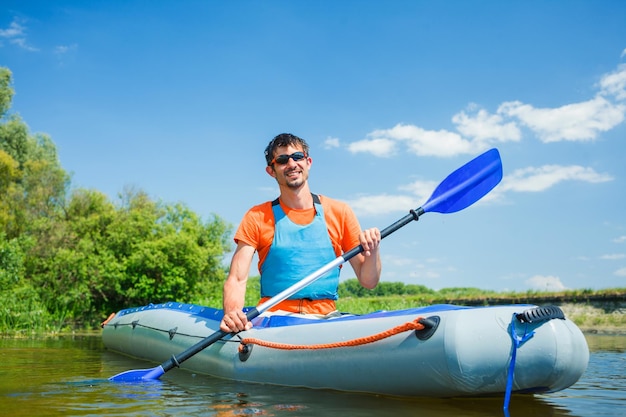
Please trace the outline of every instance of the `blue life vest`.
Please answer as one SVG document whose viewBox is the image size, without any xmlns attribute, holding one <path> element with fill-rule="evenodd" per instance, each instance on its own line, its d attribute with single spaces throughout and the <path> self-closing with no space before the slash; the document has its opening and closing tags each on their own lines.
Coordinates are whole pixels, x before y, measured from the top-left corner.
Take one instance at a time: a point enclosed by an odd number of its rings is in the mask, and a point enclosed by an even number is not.
<svg viewBox="0 0 626 417">
<path fill-rule="evenodd" d="M 313 194 L 315 213 L 313 221 L 307 225 L 299 225 L 291 221 L 280 206 L 278 198 L 271 203 L 275 222 L 273 243 L 261 267 L 261 297 L 272 297 L 299 281 L 336 258 L 324 217 L 324 212 L 318 195 Z M 293 299 L 331 299 L 335 301 L 338 297 L 337 290 L 339 279 L 340 268 L 336 268 L 288 298 Z"/>
</svg>

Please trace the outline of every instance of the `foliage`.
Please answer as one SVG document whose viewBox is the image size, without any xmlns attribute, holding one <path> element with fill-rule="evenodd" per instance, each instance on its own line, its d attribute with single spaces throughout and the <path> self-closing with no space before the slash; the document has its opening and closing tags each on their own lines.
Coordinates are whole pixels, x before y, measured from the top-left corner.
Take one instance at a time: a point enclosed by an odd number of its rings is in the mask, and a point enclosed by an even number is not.
<svg viewBox="0 0 626 417">
<path fill-rule="evenodd" d="M 203 291 L 196 296 L 191 302 L 201 305 L 216 308 L 222 308 L 223 282 L 211 281 L 206 287 L 206 291 Z M 260 279 L 259 275 L 254 277 L 249 277 L 246 287 L 246 293 L 244 302 L 244 306 L 255 306 L 258 304 L 260 297 Z"/>
<path fill-rule="evenodd" d="M 399 282 L 380 282 L 374 289 L 369 290 L 361 286 L 356 278 L 352 278 L 344 281 L 340 283 L 338 291 L 340 297 L 357 297 L 374 296 L 405 295 L 428 294 L 432 294 L 435 292 L 422 285 L 406 284 Z"/>
<path fill-rule="evenodd" d="M 47 313 L 35 289 L 31 283 L 24 279 L 24 261 L 25 257 L 24 248 L 30 246 L 25 242 L 21 242 L 17 239 L 7 240 L 4 235 L 0 232 L 0 301 L 0 328 L 11 329 L 15 331 L 44 328 L 48 320 Z"/>
<path fill-rule="evenodd" d="M 338 310 L 355 314 L 364 314 L 375 311 L 384 310 L 397 310 L 437 304 L 483 305 L 520 304 L 531 304 L 544 305 L 548 303 L 577 303 L 588 304 L 592 302 L 602 302 L 608 300 L 626 300 L 626 288 L 618 288 L 598 290 L 583 289 L 554 292 L 536 291 L 518 292 L 499 292 L 469 287 L 462 287 L 444 288 L 437 291 L 421 286 L 406 285 L 401 283 L 389 283 L 384 295 L 378 295 L 376 291 L 363 289 L 355 278 L 340 283 L 339 290 L 340 297 L 337 303 Z M 378 286 L 385 285 L 383 281 Z"/>
<path fill-rule="evenodd" d="M 55 145 L 46 134 L 31 134 L 19 116 L 8 113 L 12 96 L 11 75 L 7 69 L 0 68 L 0 286 L 0 331 L 14 331 L 27 330 L 46 331 L 63 329 L 68 326 L 94 327 L 110 313 L 129 306 L 170 301 L 194 302 L 202 298 L 206 292 L 221 288 L 226 272 L 222 262 L 224 254 L 230 250 L 228 237 L 232 227 L 216 216 L 204 221 L 183 204 L 168 204 L 152 200 L 145 192 L 138 190 L 124 190 L 119 196 L 119 202 L 112 202 L 100 191 L 81 189 L 70 190 L 69 176 L 59 162 Z"/>
<path fill-rule="evenodd" d="M 485 296 L 489 293 L 484 290 L 478 288 L 470 287 L 451 287 L 449 288 L 444 288 L 438 291 L 438 295 L 442 298 L 447 299 L 460 299 Z"/>
<path fill-rule="evenodd" d="M 7 112 L 10 107 L 14 93 L 12 86 L 11 88 L 12 74 L 8 68 L 0 67 L 0 118 L 4 117 L 5 113 Z"/>
</svg>

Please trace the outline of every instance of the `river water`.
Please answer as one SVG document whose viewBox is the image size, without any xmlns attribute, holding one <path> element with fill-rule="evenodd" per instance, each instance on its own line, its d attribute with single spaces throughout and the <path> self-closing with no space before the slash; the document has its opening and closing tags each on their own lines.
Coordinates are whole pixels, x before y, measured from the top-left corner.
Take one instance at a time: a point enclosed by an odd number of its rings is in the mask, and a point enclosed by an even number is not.
<svg viewBox="0 0 626 417">
<path fill-rule="evenodd" d="M 394 415 L 405 416 L 453 417 L 466 416 L 502 416 L 503 398 L 455 399 L 404 399 L 329 391 L 289 388 L 233 382 L 173 369 L 154 383 L 111 383 L 107 378 L 125 370 L 150 368 L 156 365 L 134 360 L 108 351 L 103 347 L 99 334 L 27 339 L 0 339 L 0 416 L 279 416 L 345 416 L 349 417 Z M 577 384 L 561 392 L 534 396 L 513 396 L 509 408 L 510 417 L 533 416 L 598 416 L 613 417 L 626 415 L 626 336 L 608 336 L 586 335 L 591 353 L 588 369 Z"/>
</svg>

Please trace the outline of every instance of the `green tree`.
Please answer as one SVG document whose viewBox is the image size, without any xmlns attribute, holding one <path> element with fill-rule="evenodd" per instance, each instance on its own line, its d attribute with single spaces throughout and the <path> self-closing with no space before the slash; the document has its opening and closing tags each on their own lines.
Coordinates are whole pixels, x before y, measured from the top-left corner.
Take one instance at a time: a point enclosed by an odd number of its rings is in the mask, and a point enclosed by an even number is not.
<svg viewBox="0 0 626 417">
<path fill-rule="evenodd" d="M 130 197 L 128 206 L 122 210 L 116 222 L 111 228 L 111 243 L 118 252 L 124 255 L 125 272 L 122 284 L 127 299 L 137 304 L 178 300 L 194 301 L 202 292 L 214 287 L 210 284 L 217 282 L 221 283 L 225 277 L 225 269 L 221 261 L 224 254 L 230 250 L 226 237 L 230 232 L 230 227 L 216 215 L 208 222 L 204 222 L 194 213 L 182 204 L 159 204 L 149 200 L 145 194 L 139 193 Z"/>
<path fill-rule="evenodd" d="M 352 278 L 340 283 L 338 292 L 340 297 L 366 297 L 383 296 L 406 295 L 417 295 L 434 294 L 434 291 L 424 286 L 411 284 L 408 285 L 400 282 L 380 282 L 374 289 L 369 290 L 361 286 L 356 278 Z"/>
<path fill-rule="evenodd" d="M 171 301 L 197 302 L 215 298 L 213 293 L 219 291 L 226 274 L 223 257 L 230 249 L 231 226 L 215 215 L 205 222 L 183 204 L 166 204 L 151 200 L 145 192 L 125 190 L 120 196 L 120 203 L 116 205 L 96 190 L 75 189 L 70 194 L 70 178 L 60 164 L 55 145 L 47 135 L 30 133 L 28 128 L 18 115 L 8 113 L 13 95 L 10 70 L 0 67 L 0 286 L 0 326 L 5 329 L 44 329 L 59 328 L 66 324 L 80 324 L 91 327 L 112 312 L 133 305 Z"/>
<path fill-rule="evenodd" d="M 14 222 L 14 217 L 12 208 L 13 196 L 17 195 L 16 182 L 20 176 L 18 164 L 10 155 L 3 150 L 0 149 L 0 231 L 5 233 L 12 228 L 11 226 Z"/>
<path fill-rule="evenodd" d="M 40 290 L 41 296 L 52 315 L 60 320 L 65 320 L 75 323 L 85 322 L 91 325 L 103 314 L 117 281 L 123 270 L 115 256 L 108 248 L 106 241 L 107 237 L 107 229 L 115 217 L 115 208 L 101 192 L 80 189 L 73 192 L 62 216 L 49 220 L 43 217 L 38 220 L 39 230 L 37 244 L 29 253 L 28 272 Z"/>
<path fill-rule="evenodd" d="M 10 329 L 14 332 L 37 329 L 45 330 L 50 318 L 46 308 L 42 302 L 36 289 L 31 282 L 24 278 L 25 262 L 25 247 L 28 247 L 28 242 L 17 238 L 7 240 L 4 234 L 0 232 L 0 329 Z"/>
<path fill-rule="evenodd" d="M 231 228 L 216 215 L 210 222 L 204 222 L 183 204 L 164 204 L 153 201 L 143 191 L 124 194 L 123 205 L 116 207 L 97 191 L 77 190 L 71 194 L 64 219 L 56 221 L 42 236 L 48 236 L 47 244 L 30 263 L 32 275 L 41 291 L 43 300 L 54 317 L 85 326 L 94 326 L 110 313 L 129 306 L 170 301 L 194 301 L 225 278 L 225 269 L 220 259 L 230 249 L 226 237 Z"/>
<path fill-rule="evenodd" d="M 4 117 L 4 116 L 9 109 L 11 105 L 13 94 L 14 96 L 14 91 L 11 85 L 12 83 L 12 74 L 8 68 L 0 67 L 0 118 Z"/>
<path fill-rule="evenodd" d="M 3 122 L 0 126 L 0 148 L 10 155 L 17 162 L 20 169 L 24 169 L 22 168 L 28 157 L 29 147 L 29 135 L 27 125 L 23 122 L 19 116 L 14 114 L 14 115 L 3 116 Z"/>
</svg>

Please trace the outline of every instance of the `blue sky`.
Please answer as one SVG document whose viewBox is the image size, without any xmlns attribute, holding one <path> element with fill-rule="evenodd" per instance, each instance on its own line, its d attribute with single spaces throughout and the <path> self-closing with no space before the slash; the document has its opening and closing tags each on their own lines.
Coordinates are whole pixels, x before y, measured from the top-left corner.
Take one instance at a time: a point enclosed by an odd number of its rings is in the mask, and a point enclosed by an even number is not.
<svg viewBox="0 0 626 417">
<path fill-rule="evenodd" d="M 57 146 L 62 166 L 72 174 L 72 187 L 102 190 L 115 202 L 125 187 L 136 187 L 165 202 L 183 202 L 206 219 L 214 213 L 236 226 L 249 206 L 275 198 L 278 188 L 264 170 L 263 148 L 276 133 L 291 132 L 308 140 L 313 160 L 310 183 L 313 191 L 351 203 L 363 226 L 384 228 L 422 204 L 446 175 L 489 148 L 498 147 L 503 161 L 504 180 L 487 198 L 456 214 L 429 213 L 386 238 L 382 244 L 383 280 L 425 285 L 431 288 L 466 287 L 516 291 L 624 287 L 626 276 L 626 2 L 618 1 L 205 1 L 4 1 L 0 16 L 0 65 L 12 70 L 16 92 L 12 111 L 20 114 L 33 133 L 48 133 Z M 354 276 L 347 267 L 341 277 Z"/>
</svg>

